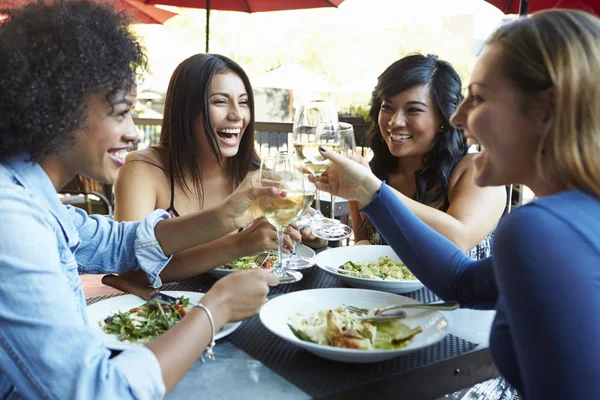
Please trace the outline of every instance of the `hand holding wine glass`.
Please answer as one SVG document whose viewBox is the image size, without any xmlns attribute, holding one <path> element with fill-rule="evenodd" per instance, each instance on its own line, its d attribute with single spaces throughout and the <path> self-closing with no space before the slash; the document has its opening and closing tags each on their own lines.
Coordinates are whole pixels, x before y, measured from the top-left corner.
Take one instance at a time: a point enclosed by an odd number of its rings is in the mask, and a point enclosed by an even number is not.
<svg viewBox="0 0 600 400">
<path fill-rule="evenodd" d="M 264 187 L 274 187 L 285 192 L 287 196 L 280 198 L 262 197 L 257 200 L 257 205 L 268 222 L 276 228 L 278 241 L 278 259 L 277 266 L 274 271 L 280 278 L 280 283 L 290 283 L 299 281 L 303 275 L 297 271 L 287 271 L 284 266 L 282 254 L 283 246 L 283 233 L 285 228 L 297 218 L 304 207 L 307 195 L 304 190 L 304 179 L 293 159 L 284 153 L 271 157 L 267 157 L 262 160 L 259 175 L 259 184 Z"/>
<path fill-rule="evenodd" d="M 337 123 L 323 122 L 318 125 L 314 134 L 294 134 L 294 145 L 296 154 L 303 166 L 305 170 L 311 173 L 313 177 L 318 177 L 330 167 L 332 161 L 323 157 L 319 151 L 319 146 L 326 146 L 333 152 L 344 154 L 350 154 L 354 152 L 355 148 L 355 144 L 354 131 L 352 125 L 345 123 Z M 309 222 L 315 236 L 327 240 L 340 240 L 349 237 L 352 233 L 351 228 L 333 219 L 325 218 L 320 211 L 319 192 L 317 191 L 316 213 Z"/>
</svg>

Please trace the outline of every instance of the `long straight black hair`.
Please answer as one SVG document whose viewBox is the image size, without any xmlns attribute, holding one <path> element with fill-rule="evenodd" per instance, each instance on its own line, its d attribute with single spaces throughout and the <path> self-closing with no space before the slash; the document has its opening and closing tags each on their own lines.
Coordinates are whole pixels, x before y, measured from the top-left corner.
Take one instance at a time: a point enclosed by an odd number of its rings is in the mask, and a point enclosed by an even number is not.
<svg viewBox="0 0 600 400">
<path fill-rule="evenodd" d="M 449 178 L 454 168 L 469 150 L 463 132 L 451 126 L 449 120 L 463 99 L 461 81 L 460 77 L 450 63 L 440 60 L 434 55 L 412 54 L 393 63 L 379 76 L 377 85 L 372 93 L 370 115 L 372 122 L 367 135 L 367 140 L 374 154 L 370 164 L 375 175 L 382 179 L 399 169 L 398 159 L 390 151 L 382 135 L 378 122 L 378 116 L 383 101 L 413 87 L 426 85 L 430 88 L 433 99 L 442 120 L 443 131 L 437 133 L 432 150 L 423 156 L 423 168 L 415 172 L 416 186 L 415 200 L 425 204 L 436 204 L 443 200 L 442 210 L 446 210 L 448 206 L 447 194 Z"/>
<path fill-rule="evenodd" d="M 160 142 L 161 146 L 169 149 L 169 165 L 175 181 L 182 190 L 191 191 L 184 178 L 185 171 L 189 171 L 202 208 L 204 198 L 202 176 L 202 163 L 198 163 L 197 144 L 198 140 L 194 131 L 194 123 L 200 113 L 203 117 L 204 132 L 211 150 L 220 165 L 224 164 L 210 117 L 210 88 L 213 77 L 221 73 L 233 72 L 242 79 L 248 96 L 251 118 L 242 137 L 237 155 L 230 160 L 233 173 L 232 190 L 247 176 L 249 171 L 259 169 L 260 161 L 254 147 L 254 127 L 255 117 L 253 91 L 248 76 L 239 64 L 224 56 L 216 54 L 196 54 L 181 62 L 172 75 L 166 95 Z"/>
</svg>

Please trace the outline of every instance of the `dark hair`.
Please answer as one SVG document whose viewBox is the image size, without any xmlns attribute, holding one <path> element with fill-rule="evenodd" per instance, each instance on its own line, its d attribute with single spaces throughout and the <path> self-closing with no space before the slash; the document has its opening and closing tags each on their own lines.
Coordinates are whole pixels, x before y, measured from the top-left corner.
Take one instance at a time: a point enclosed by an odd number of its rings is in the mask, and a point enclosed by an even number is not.
<svg viewBox="0 0 600 400">
<path fill-rule="evenodd" d="M 48 155 L 60 155 L 74 143 L 74 133 L 86 128 L 87 114 L 85 99 L 89 95 L 106 91 L 106 97 L 110 104 L 112 95 L 123 89 L 130 90 L 135 84 L 135 74 L 145 68 L 146 60 L 140 45 L 128 29 L 128 21 L 109 8 L 87 1 L 55 1 L 50 5 L 43 3 L 31 3 L 16 9 L 0 9 L 0 14 L 9 15 L 0 25 L 0 159 L 22 152 L 28 152 L 32 160 L 38 160 Z"/>
<path fill-rule="evenodd" d="M 214 54 L 196 54 L 183 61 L 175 70 L 171 78 L 166 96 L 160 144 L 170 150 L 169 161 L 176 182 L 183 189 L 190 190 L 184 179 L 185 171 L 189 170 L 196 190 L 200 195 L 200 203 L 203 204 L 202 167 L 198 162 L 197 145 L 197 138 L 194 131 L 194 123 L 198 115 L 202 114 L 205 134 L 211 150 L 221 166 L 223 160 L 210 118 L 210 88 L 212 79 L 216 74 L 230 72 L 237 74 L 243 80 L 248 96 L 248 102 L 251 112 L 251 119 L 242 137 L 237 156 L 232 158 L 233 184 L 234 189 L 245 178 L 249 171 L 259 169 L 260 162 L 254 147 L 254 124 L 255 120 L 253 90 L 247 75 L 240 65 L 225 56 Z"/>
<path fill-rule="evenodd" d="M 393 63 L 379 76 L 377 85 L 372 93 L 370 115 L 372 122 L 366 138 L 374 154 L 370 164 L 375 175 L 382 178 L 397 170 L 398 166 L 397 158 L 391 154 L 378 126 L 378 116 L 383 100 L 388 99 L 399 93 L 416 86 L 428 85 L 445 130 L 436 134 L 432 150 L 423 156 L 423 169 L 415 171 L 416 185 L 415 200 L 427 204 L 444 200 L 443 210 L 448 206 L 447 194 L 449 177 L 454 168 L 467 152 L 468 148 L 463 132 L 451 126 L 449 120 L 463 98 L 462 94 L 461 79 L 450 63 L 440 60 L 434 55 L 413 54 L 405 57 Z"/>
</svg>

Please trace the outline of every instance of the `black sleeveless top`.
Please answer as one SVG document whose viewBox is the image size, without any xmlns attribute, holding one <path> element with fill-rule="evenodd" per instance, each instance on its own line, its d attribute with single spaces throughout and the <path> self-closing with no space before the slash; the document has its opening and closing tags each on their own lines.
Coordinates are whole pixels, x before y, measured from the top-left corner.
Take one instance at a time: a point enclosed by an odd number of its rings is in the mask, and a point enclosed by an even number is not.
<svg viewBox="0 0 600 400">
<path fill-rule="evenodd" d="M 170 203 L 169 207 L 165 210 L 171 217 L 172 218 L 179 217 L 180 215 L 179 214 L 176 210 L 174 206 L 174 193 L 175 185 L 172 165 L 170 156 L 169 158 L 169 173 L 171 190 Z M 239 227 L 238 232 L 240 232 L 244 230 L 244 228 L 240 228 Z"/>
<path fill-rule="evenodd" d="M 171 163 L 171 159 L 169 156 L 169 162 L 170 166 L 169 171 L 171 189 L 170 204 L 169 206 L 165 211 L 172 217 L 170 218 L 179 217 L 179 215 L 174 206 L 174 188 L 175 186 L 173 172 Z"/>
</svg>

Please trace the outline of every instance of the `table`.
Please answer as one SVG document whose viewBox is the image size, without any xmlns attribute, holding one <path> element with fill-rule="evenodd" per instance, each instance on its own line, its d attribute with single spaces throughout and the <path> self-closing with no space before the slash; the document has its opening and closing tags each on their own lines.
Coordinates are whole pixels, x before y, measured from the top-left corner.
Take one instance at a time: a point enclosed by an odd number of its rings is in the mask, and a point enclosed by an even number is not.
<svg viewBox="0 0 600 400">
<path fill-rule="evenodd" d="M 222 339 L 215 348 L 216 361 L 203 364 L 199 359 L 169 396 L 169 400 L 181 400 L 199 397 L 225 399 L 233 398 L 290 399 L 324 398 L 333 399 L 364 398 L 385 398 L 392 397 L 412 399 L 433 399 L 462 388 L 468 387 L 499 375 L 488 350 L 488 337 L 495 311 L 479 311 L 467 309 L 444 313 L 450 322 L 450 334 L 477 344 L 472 350 L 438 362 L 432 362 L 377 381 L 355 382 L 355 386 L 332 391 L 322 396 L 314 396 L 304 391 L 258 360 L 252 357 L 235 345 L 227 338 Z M 192 278 L 168 289 L 189 290 L 197 290 L 206 284 L 208 278 Z M 315 267 L 305 271 L 305 279 L 295 284 L 319 281 L 323 272 Z M 272 289 L 271 295 L 282 295 L 276 291 L 290 290 L 291 284 Z M 343 363 L 327 362 L 335 369 L 348 368 Z M 326 362 L 319 358 L 315 365 Z M 239 337 L 234 340 L 239 344 Z"/>
</svg>

